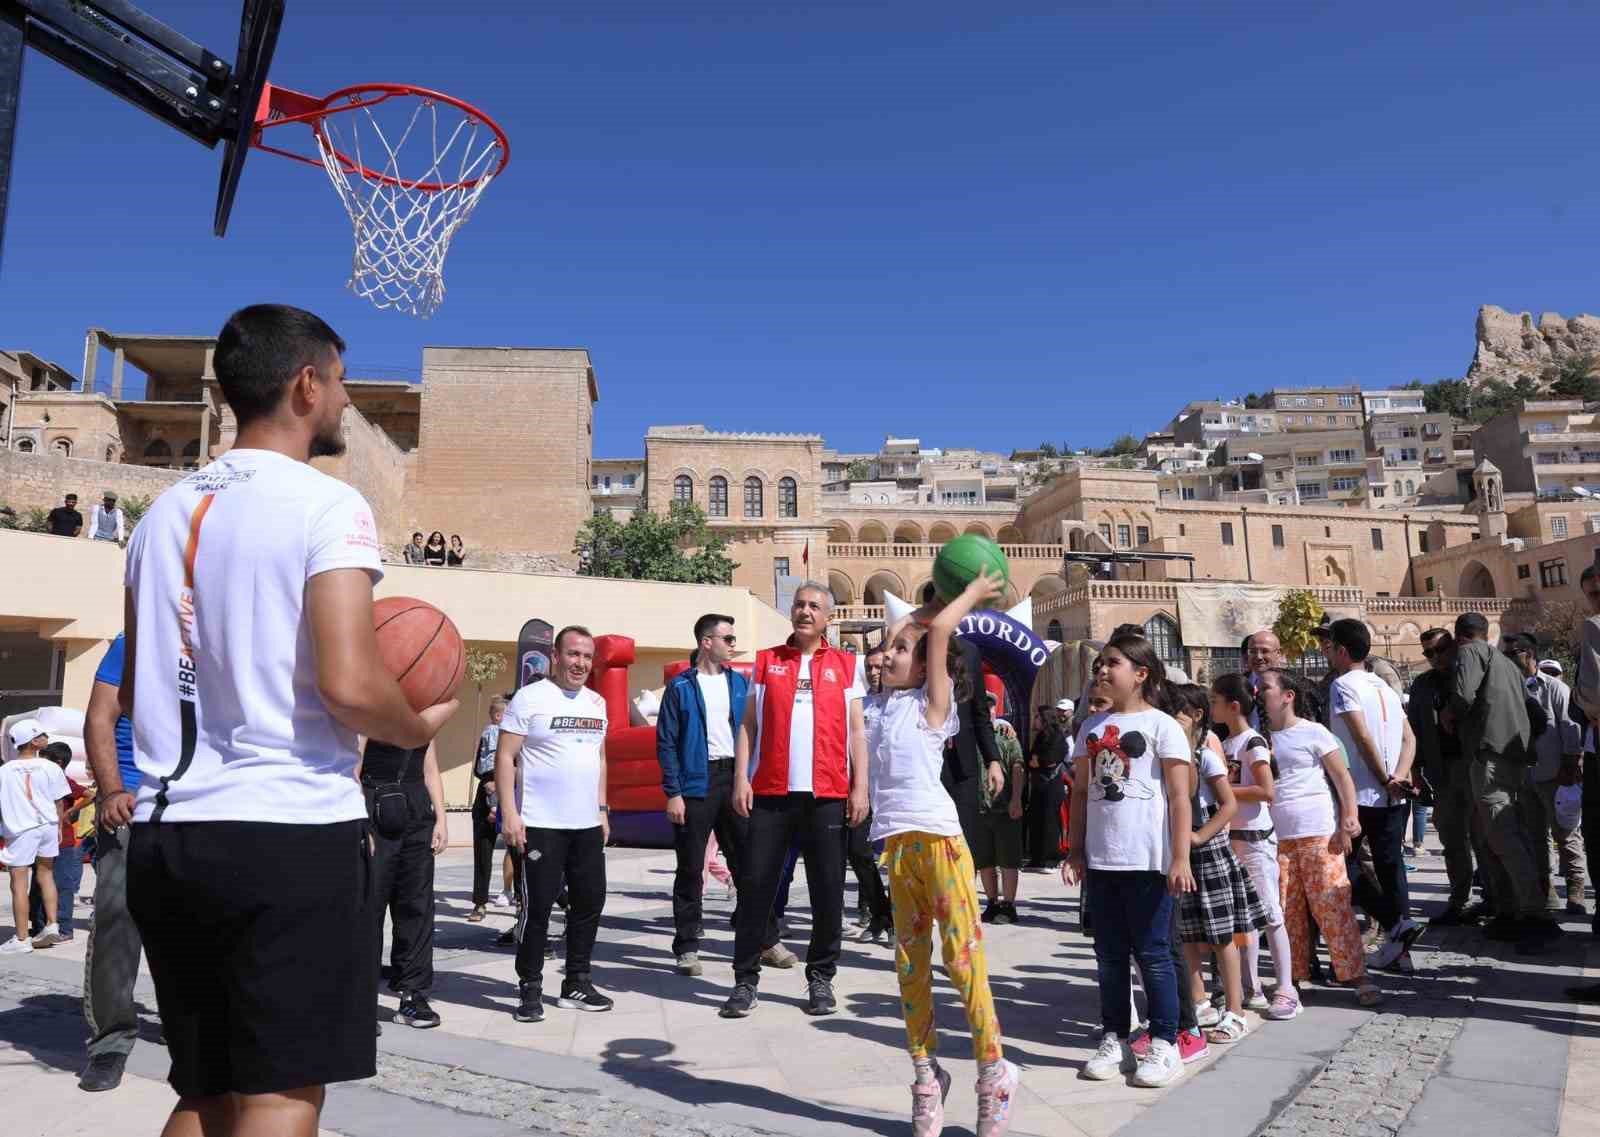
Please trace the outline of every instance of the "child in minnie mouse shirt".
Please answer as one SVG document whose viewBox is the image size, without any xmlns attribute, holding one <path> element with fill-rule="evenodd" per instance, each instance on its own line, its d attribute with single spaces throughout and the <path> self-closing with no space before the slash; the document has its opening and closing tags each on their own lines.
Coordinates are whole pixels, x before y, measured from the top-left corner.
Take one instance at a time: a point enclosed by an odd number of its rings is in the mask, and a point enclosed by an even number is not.
<svg viewBox="0 0 1600 1137">
<path fill-rule="evenodd" d="M 1111 638 L 1096 661 L 1094 692 L 1110 698 L 1110 710 L 1090 716 L 1079 729 L 1074 750 L 1074 800 L 1085 803 L 1073 811 L 1070 853 L 1063 870 L 1070 883 L 1087 879 L 1100 991 L 1103 1039 L 1084 1071 L 1089 1079 L 1106 1080 L 1132 1068 L 1136 1086 L 1165 1086 L 1184 1070 L 1176 1046 L 1178 1022 L 1178 979 L 1171 956 L 1170 933 L 1173 898 L 1196 887 L 1190 867 L 1190 803 L 1193 750 L 1179 722 L 1155 708 L 1165 683 L 1164 665 L 1144 636 L 1124 635 Z M 1127 1040 L 1131 1028 L 1129 959 L 1139 962 L 1149 1002 L 1151 1046 L 1136 1061 Z"/>
</svg>

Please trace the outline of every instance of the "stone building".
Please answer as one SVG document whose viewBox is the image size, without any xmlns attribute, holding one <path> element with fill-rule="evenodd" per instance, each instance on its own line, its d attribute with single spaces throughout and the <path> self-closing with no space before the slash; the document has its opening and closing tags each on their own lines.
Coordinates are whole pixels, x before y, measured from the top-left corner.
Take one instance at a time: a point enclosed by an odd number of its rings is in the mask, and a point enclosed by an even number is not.
<svg viewBox="0 0 1600 1137">
<path fill-rule="evenodd" d="M 584 349 L 426 347 L 419 383 L 349 375 L 344 383 L 353 403 L 344 420 L 347 452 L 316 464 L 360 488 L 372 504 L 384 545 L 396 549 L 415 529 L 461 535 L 477 566 L 571 571 L 576 528 L 590 515 L 593 409 L 599 391 L 588 353 Z M 69 489 L 87 501 L 105 489 L 136 496 L 152 494 L 231 446 L 236 426 L 212 370 L 213 337 L 120 334 L 93 327 L 87 334 L 82 385 L 75 391 L 53 383 L 16 393 L 8 416 L 11 444 L 0 461 L 0 500 L 14 508 L 51 507 Z M 68 460 L 45 477 L 16 463 L 32 454 Z M 155 478 L 130 474 L 132 466 L 156 473 Z M 109 352 L 109 376 L 100 370 Z"/>
</svg>

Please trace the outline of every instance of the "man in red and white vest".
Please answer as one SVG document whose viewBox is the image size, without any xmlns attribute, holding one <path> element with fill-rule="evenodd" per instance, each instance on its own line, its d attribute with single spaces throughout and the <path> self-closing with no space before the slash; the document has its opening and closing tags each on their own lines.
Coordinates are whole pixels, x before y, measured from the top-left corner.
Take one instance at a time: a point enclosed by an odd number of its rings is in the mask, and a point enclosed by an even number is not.
<svg viewBox="0 0 1600 1137">
<path fill-rule="evenodd" d="M 745 1018 L 755 1006 L 764 935 L 791 842 L 803 853 L 813 921 L 806 965 L 809 1015 L 828 1015 L 837 1008 L 832 986 L 841 949 L 847 826 L 860 823 L 868 811 L 867 758 L 862 701 L 866 695 L 864 668 L 857 656 L 830 646 L 824 638 L 834 598 L 824 586 L 808 582 L 796 590 L 791 613 L 793 633 L 785 644 L 758 652 L 754 664 L 748 705 L 735 746 L 734 809 L 750 819 L 734 949 L 735 988 L 720 1012 L 724 1018 Z"/>
</svg>

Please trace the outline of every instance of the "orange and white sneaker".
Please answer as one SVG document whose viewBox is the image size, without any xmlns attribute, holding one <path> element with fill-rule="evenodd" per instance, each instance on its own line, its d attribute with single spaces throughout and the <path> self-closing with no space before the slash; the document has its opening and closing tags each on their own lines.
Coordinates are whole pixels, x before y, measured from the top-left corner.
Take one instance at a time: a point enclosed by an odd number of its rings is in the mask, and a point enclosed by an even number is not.
<svg viewBox="0 0 1600 1137">
<path fill-rule="evenodd" d="M 980 1078 L 977 1084 L 978 1114 L 977 1137 L 1002 1137 L 1010 1128 L 1014 1095 L 1020 1081 L 1020 1071 L 1011 1061 L 1001 1059 L 996 1071 L 988 1077 Z"/>
<path fill-rule="evenodd" d="M 941 1137 L 944 1121 L 944 1103 L 949 1091 L 952 1079 L 948 1072 L 935 1065 L 935 1081 L 928 1083 L 913 1083 L 911 1087 L 913 1137 Z"/>
</svg>

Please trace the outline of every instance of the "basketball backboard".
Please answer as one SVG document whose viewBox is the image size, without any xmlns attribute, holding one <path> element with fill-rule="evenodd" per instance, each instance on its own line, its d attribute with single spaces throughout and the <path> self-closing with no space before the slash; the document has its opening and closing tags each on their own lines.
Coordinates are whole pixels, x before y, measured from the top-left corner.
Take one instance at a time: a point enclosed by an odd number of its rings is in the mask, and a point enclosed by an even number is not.
<svg viewBox="0 0 1600 1137">
<path fill-rule="evenodd" d="M 238 119 L 233 133 L 226 141 L 214 220 L 214 234 L 220 237 L 225 234 L 234 199 L 255 128 L 255 117 L 267 80 L 285 7 L 285 0 L 244 0 L 238 49 L 234 73 L 238 91 Z"/>
</svg>

